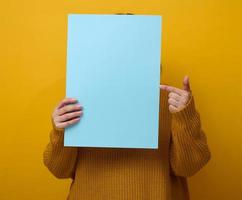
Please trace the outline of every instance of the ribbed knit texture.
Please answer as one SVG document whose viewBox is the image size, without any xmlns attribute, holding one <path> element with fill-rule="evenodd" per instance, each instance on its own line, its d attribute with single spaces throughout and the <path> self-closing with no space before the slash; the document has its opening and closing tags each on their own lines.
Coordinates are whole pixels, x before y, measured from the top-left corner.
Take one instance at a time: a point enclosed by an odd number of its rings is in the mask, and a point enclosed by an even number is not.
<svg viewBox="0 0 242 200">
<path fill-rule="evenodd" d="M 200 170 L 209 160 L 211 155 L 207 144 L 206 137 L 201 127 L 200 118 L 199 114 L 195 108 L 194 97 L 192 96 L 185 108 L 178 112 L 171 114 L 168 108 L 168 92 L 161 90 L 160 100 L 159 149 L 134 149 L 112 148 L 63 147 L 64 130 L 56 128 L 52 120 L 53 127 L 50 133 L 50 141 L 46 147 L 43 154 L 43 159 L 45 166 L 49 169 L 52 174 L 58 178 L 69 178 L 73 179 L 67 200 L 189 200 L 189 195 L 186 177 L 191 176 Z"/>
</svg>

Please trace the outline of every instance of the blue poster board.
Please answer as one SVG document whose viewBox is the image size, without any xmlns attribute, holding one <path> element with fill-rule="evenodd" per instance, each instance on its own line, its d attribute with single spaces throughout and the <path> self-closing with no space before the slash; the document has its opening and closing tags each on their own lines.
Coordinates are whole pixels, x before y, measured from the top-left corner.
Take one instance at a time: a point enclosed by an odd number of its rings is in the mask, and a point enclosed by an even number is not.
<svg viewBox="0 0 242 200">
<path fill-rule="evenodd" d="M 80 104 L 84 107 L 84 113 L 80 121 L 76 124 L 66 128 L 64 138 L 64 146 L 89 147 L 135 148 L 158 148 L 159 106 L 160 88 L 159 90 L 160 78 L 161 33 L 161 16 L 157 15 L 136 15 L 84 14 L 69 14 L 68 20 L 67 55 L 66 84 L 66 97 L 72 97 L 77 99 Z"/>
</svg>

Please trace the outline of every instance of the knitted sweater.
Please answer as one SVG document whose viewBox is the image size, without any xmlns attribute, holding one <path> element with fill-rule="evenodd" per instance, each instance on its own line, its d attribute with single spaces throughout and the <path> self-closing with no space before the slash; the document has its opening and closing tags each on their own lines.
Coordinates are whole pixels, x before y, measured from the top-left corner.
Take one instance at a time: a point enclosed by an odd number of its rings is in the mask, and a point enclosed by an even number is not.
<svg viewBox="0 0 242 200">
<path fill-rule="evenodd" d="M 159 133 L 159 149 L 153 149 L 96 148 L 86 147 L 63 147 L 64 130 L 56 128 L 52 119 L 52 129 L 50 133 L 50 140 L 45 149 L 43 155 L 43 161 L 45 165 L 56 178 L 71 178 L 72 181 L 67 199 L 70 200 L 189 200 L 189 195 L 186 177 L 192 176 L 197 172 L 209 161 L 211 156 L 207 143 L 206 137 L 201 127 L 200 116 L 196 109 L 193 95 L 190 99 L 185 108 L 176 113 L 170 113 L 168 107 L 168 92 L 162 90 L 160 94 Z"/>
</svg>

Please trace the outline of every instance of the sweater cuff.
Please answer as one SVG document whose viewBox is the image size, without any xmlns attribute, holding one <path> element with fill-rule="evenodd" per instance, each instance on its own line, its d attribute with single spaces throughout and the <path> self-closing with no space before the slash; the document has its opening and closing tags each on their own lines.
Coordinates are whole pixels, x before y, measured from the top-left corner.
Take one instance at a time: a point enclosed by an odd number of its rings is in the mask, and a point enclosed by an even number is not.
<svg viewBox="0 0 242 200">
<path fill-rule="evenodd" d="M 190 122 L 197 118 L 197 112 L 195 106 L 194 98 L 192 94 L 191 95 L 191 96 L 185 107 L 181 110 L 177 112 L 173 113 L 172 114 L 173 119 L 179 124 L 183 124 L 187 122 L 189 123 Z"/>
<path fill-rule="evenodd" d="M 50 139 L 52 143 L 52 144 L 57 145 L 63 145 L 64 137 L 64 130 L 63 128 L 59 128 L 55 126 L 54 122 L 52 117 L 51 116 L 52 130 L 50 135 Z"/>
</svg>

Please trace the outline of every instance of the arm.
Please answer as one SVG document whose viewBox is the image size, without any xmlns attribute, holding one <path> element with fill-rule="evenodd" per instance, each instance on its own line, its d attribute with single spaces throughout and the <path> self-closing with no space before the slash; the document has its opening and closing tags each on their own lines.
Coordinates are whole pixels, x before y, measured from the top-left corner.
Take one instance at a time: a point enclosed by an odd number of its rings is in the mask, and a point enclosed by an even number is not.
<svg viewBox="0 0 242 200">
<path fill-rule="evenodd" d="M 52 127 L 53 127 L 50 133 L 50 141 L 47 145 L 44 151 L 43 156 L 43 160 L 44 164 L 56 178 L 74 178 L 75 169 L 75 165 L 77 158 L 77 152 L 78 152 L 76 147 L 65 147 L 63 146 L 64 138 L 64 129 L 58 128 L 55 125 L 52 118 Z"/>
<path fill-rule="evenodd" d="M 206 137 L 204 132 L 201 127 L 200 116 L 196 110 L 193 96 L 191 96 L 190 100 L 184 108 L 178 112 L 172 113 L 172 125 L 171 129 L 172 133 L 171 137 L 170 156 L 170 162 L 173 173 L 178 176 L 188 177 L 193 175 L 197 172 L 210 160 L 211 156 L 207 143 Z"/>
</svg>

